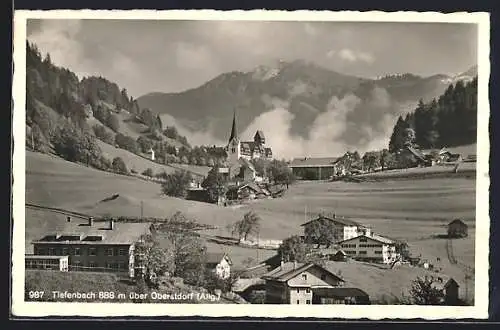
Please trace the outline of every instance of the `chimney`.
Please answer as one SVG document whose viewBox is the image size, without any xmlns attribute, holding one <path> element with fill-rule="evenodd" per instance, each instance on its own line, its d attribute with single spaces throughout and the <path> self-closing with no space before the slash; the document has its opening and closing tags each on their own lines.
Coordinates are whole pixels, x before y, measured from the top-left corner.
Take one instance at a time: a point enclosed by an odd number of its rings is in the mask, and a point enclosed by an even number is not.
<svg viewBox="0 0 500 330">
<path fill-rule="evenodd" d="M 110 219 L 109 222 L 109 230 L 113 230 L 114 228 L 114 219 Z"/>
<path fill-rule="evenodd" d="M 93 219 L 94 221 L 93 217 L 89 217 L 88 221 L 88 225 L 91 226 L 93 225 Z"/>
<path fill-rule="evenodd" d="M 67 222 L 71 222 L 71 217 L 69 216 L 67 216 Z"/>
<path fill-rule="evenodd" d="M 337 218 L 336 217 L 336 213 L 333 213 L 333 219 Z"/>
<path fill-rule="evenodd" d="M 295 270 L 297 267 L 297 262 L 295 259 L 293 262 L 293 269 Z"/>
</svg>

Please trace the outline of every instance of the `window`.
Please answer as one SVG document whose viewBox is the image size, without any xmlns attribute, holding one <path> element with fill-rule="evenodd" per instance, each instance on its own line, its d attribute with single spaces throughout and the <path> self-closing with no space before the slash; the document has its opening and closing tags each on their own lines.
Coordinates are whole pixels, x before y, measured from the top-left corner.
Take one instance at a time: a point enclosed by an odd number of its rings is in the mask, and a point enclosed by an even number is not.
<svg viewBox="0 0 500 330">
<path fill-rule="evenodd" d="M 310 288 L 306 288 L 306 293 L 310 293 Z"/>
<path fill-rule="evenodd" d="M 233 146 L 231 150 L 233 154 L 234 153 L 236 152 L 236 148 L 234 147 Z"/>
<path fill-rule="evenodd" d="M 300 300 L 297 300 L 297 304 L 300 304 Z"/>
<path fill-rule="evenodd" d="M 326 275 L 324 274 L 322 274 L 320 278 L 322 279 L 320 280 L 324 280 L 322 281 L 326 280 Z"/>
<path fill-rule="evenodd" d="M 74 248 L 74 255 L 76 256 L 80 256 L 81 250 L 80 252 L 80 248 Z"/>
<path fill-rule="evenodd" d="M 300 288 L 297 288 L 297 293 L 300 293 Z"/>
<path fill-rule="evenodd" d="M 55 249 L 53 248 L 49 248 L 48 251 L 48 255 L 55 255 Z"/>
<path fill-rule="evenodd" d="M 123 256 L 127 255 L 127 252 L 125 248 L 120 248 L 119 251 L 119 256 Z"/>
<path fill-rule="evenodd" d="M 107 256 L 113 256 L 113 248 L 108 248 L 107 251 Z"/>
<path fill-rule="evenodd" d="M 302 278 L 303 280 L 307 280 L 307 274 L 302 274 Z"/>
<path fill-rule="evenodd" d="M 92 268 L 96 268 L 96 263 L 94 261 L 90 261 L 89 263 L 89 267 Z"/>
<path fill-rule="evenodd" d="M 310 300 L 306 300 L 306 304 L 311 304 L 311 301 Z"/>
<path fill-rule="evenodd" d="M 89 255 L 92 256 L 96 256 L 97 254 L 96 248 L 89 248 Z"/>
<path fill-rule="evenodd" d="M 362 255 L 366 255 L 367 253 L 367 251 L 359 251 L 359 254 Z"/>
<path fill-rule="evenodd" d="M 62 255 L 68 255 L 68 248 L 63 248 L 62 251 Z"/>
<path fill-rule="evenodd" d="M 382 254 L 382 251 L 378 250 L 377 250 L 373 253 L 378 254 Z"/>
</svg>

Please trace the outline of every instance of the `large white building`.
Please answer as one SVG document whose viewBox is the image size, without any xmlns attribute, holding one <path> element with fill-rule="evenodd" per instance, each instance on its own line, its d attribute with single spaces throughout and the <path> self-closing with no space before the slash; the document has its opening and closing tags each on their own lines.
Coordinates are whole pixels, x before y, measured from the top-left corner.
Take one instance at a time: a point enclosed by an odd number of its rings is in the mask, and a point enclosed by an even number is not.
<svg viewBox="0 0 500 330">
<path fill-rule="evenodd" d="M 367 235 L 362 235 L 338 242 L 338 244 L 343 251 L 350 257 L 365 260 L 379 262 L 387 264 L 396 260 L 399 256 L 396 250 L 396 242 L 388 238 L 371 233 Z"/>
</svg>

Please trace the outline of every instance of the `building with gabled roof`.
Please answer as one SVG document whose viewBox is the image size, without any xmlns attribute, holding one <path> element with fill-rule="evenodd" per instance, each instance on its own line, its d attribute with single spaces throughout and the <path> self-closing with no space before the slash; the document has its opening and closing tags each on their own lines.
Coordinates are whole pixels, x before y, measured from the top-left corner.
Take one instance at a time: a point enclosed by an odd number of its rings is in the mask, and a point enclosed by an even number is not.
<svg viewBox="0 0 500 330">
<path fill-rule="evenodd" d="M 90 216 L 87 222 L 74 221 L 69 216 L 66 222 L 62 222 L 56 225 L 54 230 L 42 237 L 32 242 L 34 246 L 34 256 L 68 256 L 69 271 L 97 271 L 127 273 L 130 277 L 134 277 L 137 270 L 142 270 L 142 265 L 137 264 L 135 246 L 141 239 L 143 235 L 149 234 L 152 230 L 151 223 L 140 223 L 118 222 L 111 220 L 103 222 L 94 221 Z"/>
<path fill-rule="evenodd" d="M 370 232 L 369 236 L 364 234 L 359 236 L 341 241 L 337 243 L 348 256 L 356 259 L 383 263 L 388 264 L 393 262 L 400 257 L 396 250 L 396 241 Z"/>
<path fill-rule="evenodd" d="M 468 233 L 468 227 L 462 220 L 458 219 L 454 219 L 454 220 L 450 222 L 447 226 L 447 233 L 449 238 L 460 238 L 467 237 Z"/>
<path fill-rule="evenodd" d="M 320 266 L 312 263 L 306 263 L 288 262 L 282 264 L 261 277 L 266 281 L 266 303 L 273 304 L 313 304 L 313 290 L 319 288 L 324 288 L 341 287 L 344 283 L 343 279 Z"/>
<path fill-rule="evenodd" d="M 349 218 L 339 217 L 334 214 L 330 215 L 320 214 L 317 217 L 305 223 L 301 224 L 302 227 L 304 227 L 304 236 L 309 238 L 315 240 L 315 237 L 308 234 L 313 230 L 311 229 L 319 226 L 324 228 L 328 228 L 333 231 L 334 242 L 336 242 L 352 238 L 362 234 L 369 234 L 371 229 Z M 327 221 L 330 225 L 324 225 Z M 313 243 L 319 243 L 314 241 Z"/>
<path fill-rule="evenodd" d="M 209 252 L 211 253 L 206 253 L 205 258 L 205 264 L 207 268 L 213 271 L 218 277 L 222 279 L 226 279 L 230 277 L 231 271 L 231 266 L 234 264 L 228 254 L 221 252 L 222 253 Z"/>
<path fill-rule="evenodd" d="M 336 173 L 338 157 L 319 157 L 315 158 L 307 157 L 293 159 L 288 165 L 295 177 L 306 180 L 320 180 L 329 179 Z"/>
</svg>

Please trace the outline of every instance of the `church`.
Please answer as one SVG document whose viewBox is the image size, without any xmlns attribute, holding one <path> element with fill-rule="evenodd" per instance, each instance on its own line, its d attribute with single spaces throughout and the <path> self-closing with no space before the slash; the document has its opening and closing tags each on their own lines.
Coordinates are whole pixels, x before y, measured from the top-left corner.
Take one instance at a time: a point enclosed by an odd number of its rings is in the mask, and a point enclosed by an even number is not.
<svg viewBox="0 0 500 330">
<path fill-rule="evenodd" d="M 265 146 L 265 137 L 263 132 L 259 130 L 255 133 L 253 141 L 241 141 L 238 135 L 236 127 L 236 114 L 234 112 L 230 138 L 225 149 L 227 154 L 228 172 L 230 178 L 239 177 L 245 181 L 259 181 L 263 179 L 256 175 L 255 169 L 250 160 L 255 159 L 272 159 L 272 152 L 271 148 Z"/>
<path fill-rule="evenodd" d="M 238 162 L 240 158 L 248 160 L 257 159 L 257 158 L 272 159 L 272 149 L 265 146 L 265 137 L 263 132 L 259 130 L 255 133 L 253 141 L 241 141 L 237 134 L 236 123 L 236 113 L 234 113 L 233 118 L 231 133 L 226 150 L 228 157 L 228 161 L 230 164 L 234 164 Z"/>
</svg>

